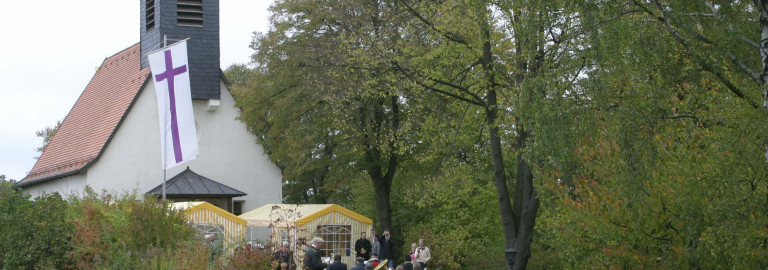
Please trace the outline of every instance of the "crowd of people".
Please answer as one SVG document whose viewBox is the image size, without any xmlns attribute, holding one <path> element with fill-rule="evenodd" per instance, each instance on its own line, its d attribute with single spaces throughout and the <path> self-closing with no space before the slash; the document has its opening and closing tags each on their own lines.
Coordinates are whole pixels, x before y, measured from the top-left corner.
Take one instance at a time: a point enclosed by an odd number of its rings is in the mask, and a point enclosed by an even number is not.
<svg viewBox="0 0 768 270">
<path fill-rule="evenodd" d="M 395 266 L 395 262 L 399 259 L 394 253 L 394 245 L 389 231 L 385 230 L 382 235 L 377 235 L 375 229 L 371 229 L 371 238 L 368 238 L 365 232 L 362 232 L 359 239 L 355 243 L 354 248 L 356 256 L 356 265 L 349 269 L 346 264 L 342 263 L 340 254 L 334 254 L 332 262 L 328 261 L 323 261 L 321 257 L 321 251 L 325 243 L 322 238 L 317 238 L 313 239 L 311 245 L 307 250 L 305 254 L 303 264 L 305 269 L 316 270 L 326 269 L 333 270 L 426 270 L 431 259 L 431 253 L 429 248 L 425 246 L 425 239 L 419 239 L 418 244 L 412 243 L 410 252 L 404 255 L 402 264 Z"/>
<path fill-rule="evenodd" d="M 334 254 L 326 260 L 322 259 L 322 252 L 325 242 L 322 238 L 314 238 L 304 254 L 302 269 L 317 270 L 420 270 L 427 270 L 432 257 L 430 249 L 425 244 L 424 239 L 419 239 L 418 243 L 412 243 L 410 251 L 401 258 L 394 253 L 394 245 L 389 230 L 385 230 L 381 235 L 376 234 L 376 230 L 372 228 L 370 239 L 365 232 L 360 233 L 360 238 L 355 241 L 354 250 L 356 258 L 355 265 L 350 268 L 341 261 L 341 254 Z M 297 270 L 297 265 L 294 259 L 294 255 L 288 242 L 283 242 L 272 255 L 273 268 L 279 270 Z M 270 252 L 261 242 L 245 242 L 235 250 L 249 252 Z M 220 251 L 215 234 L 206 234 L 205 239 L 211 247 L 210 259 L 212 263 L 214 258 Z M 394 263 L 401 259 L 403 263 L 398 265 Z"/>
</svg>

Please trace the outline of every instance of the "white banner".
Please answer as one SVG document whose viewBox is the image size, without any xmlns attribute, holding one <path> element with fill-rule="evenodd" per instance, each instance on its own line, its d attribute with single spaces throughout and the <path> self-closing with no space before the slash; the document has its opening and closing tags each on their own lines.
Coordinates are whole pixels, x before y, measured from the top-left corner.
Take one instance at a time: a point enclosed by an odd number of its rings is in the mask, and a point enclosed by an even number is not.
<svg viewBox="0 0 768 270">
<path fill-rule="evenodd" d="M 186 39 L 168 47 L 154 52 L 147 56 L 152 73 L 158 104 L 159 122 L 161 141 L 162 167 L 168 169 L 196 158 L 199 152 L 193 112 L 187 55 Z"/>
</svg>

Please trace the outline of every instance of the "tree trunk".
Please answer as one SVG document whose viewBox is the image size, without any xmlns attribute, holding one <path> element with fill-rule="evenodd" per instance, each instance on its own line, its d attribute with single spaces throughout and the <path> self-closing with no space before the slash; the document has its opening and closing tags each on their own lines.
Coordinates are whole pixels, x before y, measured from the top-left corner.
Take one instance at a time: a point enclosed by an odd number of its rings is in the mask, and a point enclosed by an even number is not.
<svg viewBox="0 0 768 270">
<path fill-rule="evenodd" d="M 768 0 L 755 0 L 754 3 L 757 7 L 759 15 L 760 33 L 760 53 L 762 60 L 762 68 L 760 74 L 760 78 L 762 83 L 761 87 L 763 92 L 763 107 L 766 107 L 768 104 L 768 86 L 765 84 L 768 84 Z M 768 157 L 768 153 L 766 153 L 766 157 Z"/>
<path fill-rule="evenodd" d="M 532 241 L 532 235 L 535 223 L 535 220 L 539 205 L 539 200 L 535 189 L 533 185 L 533 178 L 532 169 L 520 151 L 518 151 L 517 158 L 517 165 L 515 193 L 513 212 L 518 225 L 517 237 L 515 243 L 515 248 L 517 252 L 516 260 L 513 269 L 518 270 L 525 269 L 528 261 L 531 255 L 530 250 L 530 245 Z M 516 143 L 515 147 L 519 150 L 524 149 L 526 141 L 529 135 L 523 126 L 518 126 Z"/>
<path fill-rule="evenodd" d="M 397 166 L 399 163 L 396 148 L 396 135 L 387 144 L 389 154 L 384 157 L 377 138 L 381 136 L 387 136 L 384 133 L 387 129 L 396 134 L 399 129 L 399 107 L 397 103 L 397 96 L 392 96 L 389 100 L 383 99 L 376 99 L 361 108 L 362 126 L 366 131 L 364 135 L 363 146 L 366 164 L 366 169 L 373 185 L 376 198 L 376 208 L 378 211 L 378 217 L 377 221 L 378 231 L 383 232 L 384 230 L 395 231 L 392 227 L 392 212 L 390 199 L 391 193 L 391 189 Z M 385 117 L 384 102 L 389 102 L 392 107 L 391 112 L 391 126 L 384 128 Z M 393 235 L 394 246 L 392 257 L 396 258 L 395 254 L 399 254 L 397 249 L 398 237 Z"/>
<path fill-rule="evenodd" d="M 497 201 L 500 211 L 503 230 L 507 248 L 511 248 L 515 246 L 515 241 L 517 229 L 517 220 L 514 218 L 512 206 L 504 168 L 504 161 L 500 139 L 498 132 L 496 108 L 488 109 L 487 116 L 487 120 L 489 127 L 489 135 L 492 163 L 494 174 L 494 182 L 497 192 Z M 496 102 L 495 92 L 490 90 L 489 98 L 489 102 Z"/>
<path fill-rule="evenodd" d="M 763 99 L 763 108 L 768 107 L 768 0 L 754 0 L 754 3 L 757 7 L 759 15 L 759 22 L 761 31 L 760 48 L 760 52 L 762 63 L 760 77 Z M 766 146 L 765 158 L 768 159 L 768 146 Z"/>
<path fill-rule="evenodd" d="M 490 31 L 491 27 L 488 23 L 488 18 L 484 18 L 482 22 L 483 29 L 482 33 L 483 37 L 482 56 L 480 60 L 485 74 L 488 85 L 486 108 L 486 117 L 489 128 L 489 136 L 494 176 L 494 181 L 497 191 L 497 197 L 504 235 L 507 249 L 514 248 L 518 250 L 523 249 L 527 252 L 529 248 L 521 243 L 518 238 L 518 233 L 525 230 L 520 230 L 520 220 L 515 214 L 510 197 L 504 166 L 504 160 L 502 152 L 501 139 L 499 136 L 498 117 L 497 84 L 495 80 L 495 73 L 493 67 L 493 57 Z M 515 265 L 521 265 L 519 269 L 524 269 L 527 258 L 522 262 L 517 259 Z M 483 16 L 487 16 L 485 6 L 482 7 Z M 518 149 L 522 149 L 521 144 L 517 144 Z M 518 198 L 516 197 L 516 206 L 518 203 Z M 530 174 L 530 168 L 528 168 L 528 174 Z M 522 182 L 518 178 L 518 183 Z"/>
<path fill-rule="evenodd" d="M 376 208 L 378 211 L 379 216 L 378 217 L 377 224 L 379 229 L 377 231 L 383 233 L 384 230 L 392 230 L 391 213 L 390 195 L 391 191 L 391 185 L 385 185 L 382 180 L 377 181 L 372 181 L 374 182 L 376 201 Z"/>
</svg>

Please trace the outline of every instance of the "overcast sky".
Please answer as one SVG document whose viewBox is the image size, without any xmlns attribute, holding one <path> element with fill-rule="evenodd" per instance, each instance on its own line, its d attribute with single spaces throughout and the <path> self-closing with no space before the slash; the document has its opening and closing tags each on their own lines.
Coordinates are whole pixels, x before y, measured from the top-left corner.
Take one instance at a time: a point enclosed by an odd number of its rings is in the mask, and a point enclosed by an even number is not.
<svg viewBox="0 0 768 270">
<path fill-rule="evenodd" d="M 75 1 L 40 0 L 36 1 L 4 1 L 0 13 L 0 83 L 0 173 L 19 181 L 31 170 L 39 154 L 34 150 L 42 144 L 42 138 L 36 137 L 35 131 L 51 126 L 65 117 L 104 59 L 138 42 L 139 38 L 139 9 L 141 0 L 81 0 Z M 268 28 L 268 7 L 273 0 L 220 0 L 221 69 L 235 63 L 247 63 L 252 52 L 249 46 L 253 31 L 265 32 Z"/>
</svg>

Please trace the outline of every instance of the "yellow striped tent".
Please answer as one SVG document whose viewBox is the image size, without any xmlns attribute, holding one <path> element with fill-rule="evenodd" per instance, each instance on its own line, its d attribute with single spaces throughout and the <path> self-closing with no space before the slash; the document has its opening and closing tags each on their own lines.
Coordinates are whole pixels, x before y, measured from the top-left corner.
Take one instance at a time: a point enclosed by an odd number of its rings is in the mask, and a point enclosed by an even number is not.
<svg viewBox="0 0 768 270">
<path fill-rule="evenodd" d="M 246 229 L 246 221 L 239 217 L 209 203 L 201 202 L 182 202 L 174 203 L 170 206 L 176 210 L 183 211 L 187 215 L 188 221 L 192 226 L 202 234 L 215 233 L 223 246 L 229 253 L 235 245 L 244 240 Z"/>
<path fill-rule="evenodd" d="M 247 221 L 248 226 L 265 227 L 272 226 L 272 242 L 276 244 L 288 241 L 294 251 L 296 263 L 300 265 L 305 251 L 309 246 L 314 237 L 324 238 L 326 244 L 321 254 L 325 257 L 331 257 L 335 254 L 341 254 L 342 262 L 346 263 L 349 267 L 353 266 L 356 255 L 354 249 L 354 243 L 359 237 L 362 232 L 369 232 L 372 226 L 372 220 L 343 207 L 333 204 L 268 204 L 243 214 L 239 216 Z"/>
</svg>

